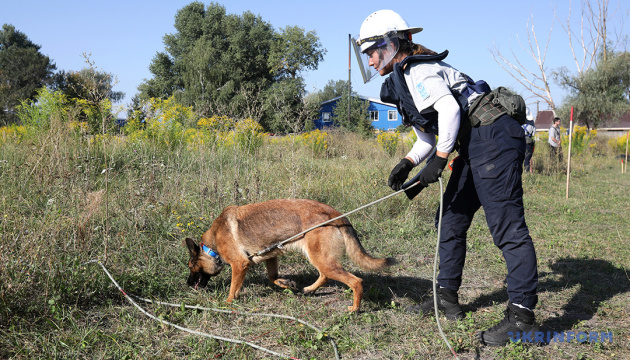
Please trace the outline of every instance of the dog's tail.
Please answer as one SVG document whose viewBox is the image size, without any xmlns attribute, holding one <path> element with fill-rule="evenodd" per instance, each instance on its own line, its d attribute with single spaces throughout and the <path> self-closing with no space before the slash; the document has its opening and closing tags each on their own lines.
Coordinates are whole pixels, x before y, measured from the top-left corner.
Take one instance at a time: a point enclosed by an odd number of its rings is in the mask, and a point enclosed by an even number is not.
<svg viewBox="0 0 630 360">
<path fill-rule="evenodd" d="M 386 267 L 396 264 L 397 261 L 393 258 L 375 258 L 368 254 L 359 240 L 355 230 L 349 222 L 345 226 L 341 226 L 340 229 L 343 234 L 346 250 L 346 252 L 352 261 L 363 269 L 370 271 L 382 270 Z"/>
</svg>

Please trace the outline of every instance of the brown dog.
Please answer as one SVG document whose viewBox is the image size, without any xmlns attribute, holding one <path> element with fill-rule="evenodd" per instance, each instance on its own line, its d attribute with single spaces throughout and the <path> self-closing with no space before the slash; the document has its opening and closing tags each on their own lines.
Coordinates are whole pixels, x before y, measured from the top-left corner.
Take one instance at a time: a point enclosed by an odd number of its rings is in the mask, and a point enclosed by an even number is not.
<svg viewBox="0 0 630 360">
<path fill-rule="evenodd" d="M 312 200 L 280 199 L 240 206 L 227 206 L 203 235 L 199 246 L 191 239 L 186 239 L 186 245 L 190 252 L 188 285 L 205 287 L 210 277 L 219 274 L 226 262 L 232 269 L 231 284 L 227 301 L 230 302 L 239 295 L 248 268 L 265 260 L 269 281 L 283 288 L 296 288 L 294 282 L 278 278 L 278 256 L 289 250 L 299 251 L 319 270 L 319 278 L 311 285 L 302 290 L 306 293 L 312 293 L 331 279 L 345 283 L 353 290 L 354 296 L 353 306 L 347 308 L 352 312 L 359 309 L 363 291 L 362 280 L 343 269 L 340 261 L 345 251 L 357 265 L 367 270 L 379 270 L 396 262 L 392 258 L 374 258 L 365 251 L 357 237 L 355 230 L 345 217 L 312 230 L 279 248 L 273 250 L 260 256 L 252 256 L 258 252 L 283 241 L 305 230 L 341 215 L 338 211 L 327 205 Z"/>
</svg>

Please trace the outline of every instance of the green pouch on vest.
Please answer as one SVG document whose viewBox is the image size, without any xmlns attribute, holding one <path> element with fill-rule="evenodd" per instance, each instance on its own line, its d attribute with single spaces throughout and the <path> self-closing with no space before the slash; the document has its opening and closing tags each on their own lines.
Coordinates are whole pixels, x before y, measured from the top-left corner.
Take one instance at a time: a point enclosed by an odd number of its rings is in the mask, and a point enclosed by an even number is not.
<svg viewBox="0 0 630 360">
<path fill-rule="evenodd" d="M 469 116 L 472 126 L 481 125 L 489 125 L 496 121 L 502 115 L 507 114 L 518 121 L 521 125 L 525 123 L 526 119 L 526 106 L 523 98 L 519 95 L 514 93 L 503 87 L 499 87 L 477 98 L 472 104 L 469 109 Z"/>
</svg>

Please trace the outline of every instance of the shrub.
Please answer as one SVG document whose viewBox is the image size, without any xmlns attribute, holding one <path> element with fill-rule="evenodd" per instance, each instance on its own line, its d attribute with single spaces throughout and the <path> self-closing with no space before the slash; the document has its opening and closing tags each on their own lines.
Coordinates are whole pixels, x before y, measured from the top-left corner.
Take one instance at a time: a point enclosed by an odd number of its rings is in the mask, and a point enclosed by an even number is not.
<svg viewBox="0 0 630 360">
<path fill-rule="evenodd" d="M 389 156 L 394 156 L 398 149 L 400 142 L 401 142 L 400 138 L 400 134 L 397 130 L 395 133 L 381 132 L 377 135 L 377 140 L 378 144 L 382 147 Z"/>
<path fill-rule="evenodd" d="M 576 125 L 573 129 L 572 137 L 571 142 L 571 151 L 573 155 L 581 155 L 587 149 L 596 145 L 591 142 L 597 135 L 597 130 L 588 130 L 586 126 L 578 126 Z M 568 149 L 569 143 L 569 136 L 561 136 L 562 147 Z"/>
<path fill-rule="evenodd" d="M 303 144 L 312 151 L 313 155 L 320 156 L 325 155 L 328 148 L 328 134 L 317 129 L 317 130 L 312 131 L 302 134 L 300 139 Z"/>
<path fill-rule="evenodd" d="M 216 116 L 216 115 L 209 118 L 202 118 L 197 122 L 197 126 L 201 129 L 212 131 L 224 132 L 228 132 L 234 128 L 236 124 L 234 120 L 225 116 Z"/>
<path fill-rule="evenodd" d="M 26 133 L 26 127 L 13 124 L 9 126 L 4 127 L 0 127 L 0 145 L 8 141 L 13 141 L 19 143 L 23 137 Z"/>
<path fill-rule="evenodd" d="M 241 148 L 251 152 L 260 148 L 264 141 L 264 130 L 259 123 L 249 118 L 238 121 L 233 132 L 235 144 Z"/>
<path fill-rule="evenodd" d="M 17 115 L 23 125 L 39 130 L 44 131 L 50 128 L 50 119 L 55 116 L 63 119 L 67 118 L 66 109 L 67 98 L 61 91 L 51 92 L 47 87 L 43 87 L 38 90 L 34 101 L 23 101 L 17 108 Z"/>
<path fill-rule="evenodd" d="M 616 138 L 611 139 L 608 141 L 608 145 L 612 148 L 614 152 L 619 153 L 624 153 L 625 155 L 627 140 L 628 142 L 628 136 L 630 136 L 630 132 L 626 134 L 620 136 Z"/>
</svg>

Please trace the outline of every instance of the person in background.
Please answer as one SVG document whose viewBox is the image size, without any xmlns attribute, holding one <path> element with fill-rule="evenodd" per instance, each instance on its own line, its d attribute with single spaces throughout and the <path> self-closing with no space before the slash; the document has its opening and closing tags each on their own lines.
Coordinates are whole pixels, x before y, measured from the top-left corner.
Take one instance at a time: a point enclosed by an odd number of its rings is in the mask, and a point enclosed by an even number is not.
<svg viewBox="0 0 630 360">
<path fill-rule="evenodd" d="M 466 75 L 443 61 L 449 52 L 437 53 L 412 41 L 412 34 L 420 32 L 422 28 L 412 27 L 397 13 L 391 10 L 380 10 L 369 15 L 362 24 L 355 45 L 358 52 L 362 73 L 366 82 L 370 80 L 373 69 L 382 76 L 389 75 L 381 87 L 381 100 L 396 104 L 403 117 L 403 123 L 412 127 L 417 136 L 417 140 L 408 154 L 391 171 L 387 184 L 395 191 L 401 190 L 411 170 L 425 160 L 430 161 L 420 174 L 418 183 L 423 187 L 438 181 L 451 153 L 456 147 L 460 156 L 453 161 L 452 172 L 444 194 L 444 208 L 437 211 L 443 213 L 439 251 L 440 265 L 437 288 L 438 309 L 450 320 L 462 319 L 465 315 L 459 303 L 458 291 L 461 285 L 466 252 L 466 236 L 475 214 L 483 206 L 487 223 L 495 244 L 502 252 L 507 266 L 507 290 L 509 301 L 502 321 L 479 334 L 480 342 L 485 345 L 500 346 L 507 344 L 515 333 L 532 333 L 538 330 L 533 310 L 538 300 L 537 292 L 538 278 L 536 253 L 524 216 L 522 177 L 522 166 L 525 150 L 524 132 L 519 122 L 505 113 L 499 116 L 493 123 L 472 125 L 467 112 L 473 102 L 484 94 L 473 91 L 476 84 Z M 434 301 L 432 297 L 425 302 L 407 307 L 407 311 L 428 315 L 434 314 Z M 435 147 L 436 151 L 432 160 L 427 160 Z M 463 100 L 461 94 L 467 94 Z"/>
<path fill-rule="evenodd" d="M 529 109 L 527 107 L 526 123 L 522 125 L 525 133 L 526 146 L 524 162 L 524 171 L 527 172 L 533 173 L 532 160 L 533 153 L 535 148 L 535 141 L 534 137 L 536 129 L 534 119 Z"/>
<path fill-rule="evenodd" d="M 548 143 L 550 146 L 550 155 L 551 159 L 555 162 L 563 162 L 563 157 L 561 143 L 560 127 L 561 119 L 555 116 L 553 125 L 550 128 L 548 134 Z"/>
</svg>

